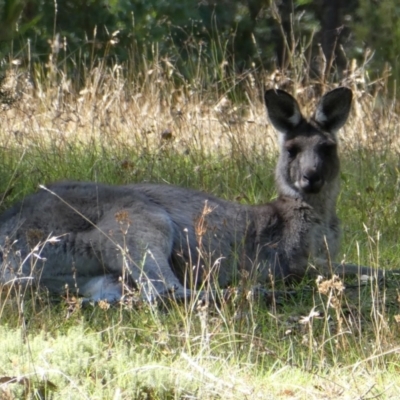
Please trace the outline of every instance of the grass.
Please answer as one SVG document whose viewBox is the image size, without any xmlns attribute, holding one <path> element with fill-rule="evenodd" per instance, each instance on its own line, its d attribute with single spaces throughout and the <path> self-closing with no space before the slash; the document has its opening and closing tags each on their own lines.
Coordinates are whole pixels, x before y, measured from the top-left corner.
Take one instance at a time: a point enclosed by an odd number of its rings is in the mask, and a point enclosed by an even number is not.
<svg viewBox="0 0 400 400">
<path fill-rule="evenodd" d="M 384 287 L 372 281 L 360 286 L 327 279 L 321 282 L 305 281 L 291 288 L 293 295 L 270 304 L 242 296 L 218 307 L 193 304 L 171 305 L 168 310 L 144 304 L 110 306 L 103 304 L 81 308 L 74 298 L 52 299 L 44 292 L 35 292 L 23 297 L 3 290 L 0 305 L 0 397 L 7 399 L 144 399 L 314 399 L 395 399 L 400 389 L 400 359 L 398 282 L 392 277 Z M 123 66 L 101 66 L 86 71 L 84 86 L 77 91 L 72 78 L 55 67 L 47 72 L 36 66 L 31 77 L 19 71 L 9 71 L 1 92 L 3 101 L 0 132 L 0 206 L 2 211 L 42 184 L 64 179 L 86 180 L 119 184 L 148 181 L 169 183 L 203 190 L 230 200 L 258 204 L 268 201 L 275 196 L 273 176 L 277 150 L 274 132 L 268 124 L 261 99 L 262 77 L 268 86 L 278 85 L 276 75 L 263 75 L 250 71 L 237 78 L 233 74 L 217 84 L 197 85 L 182 81 L 172 65 L 159 60 L 145 68 L 136 80 L 127 79 Z M 359 79 L 361 72 L 354 69 L 344 81 L 355 93 L 353 112 L 349 122 L 341 132 L 343 166 L 339 213 L 343 223 L 343 259 L 388 269 L 400 269 L 398 190 L 399 186 L 397 102 L 390 102 L 388 94 Z M 305 110 L 312 110 L 320 85 L 310 83 L 305 85 L 289 75 L 280 81 L 287 90 L 295 91 Z M 244 93 L 242 102 L 234 102 L 237 91 Z"/>
</svg>

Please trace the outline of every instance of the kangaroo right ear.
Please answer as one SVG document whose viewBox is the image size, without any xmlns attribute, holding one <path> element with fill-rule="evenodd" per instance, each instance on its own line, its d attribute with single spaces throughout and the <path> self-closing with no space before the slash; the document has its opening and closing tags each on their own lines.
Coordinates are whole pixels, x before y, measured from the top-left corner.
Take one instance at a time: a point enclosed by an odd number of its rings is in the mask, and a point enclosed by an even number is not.
<svg viewBox="0 0 400 400">
<path fill-rule="evenodd" d="M 298 103 L 293 97 L 283 90 L 277 90 L 271 89 L 266 91 L 264 97 L 268 115 L 271 122 L 275 129 L 282 133 L 287 133 L 299 124 L 303 118 Z"/>
<path fill-rule="evenodd" d="M 314 118 L 317 123 L 323 128 L 330 132 L 335 133 L 344 125 L 348 118 L 351 109 L 352 99 L 352 91 L 345 87 L 340 87 L 331 91 L 324 95 L 317 106 Z"/>
</svg>

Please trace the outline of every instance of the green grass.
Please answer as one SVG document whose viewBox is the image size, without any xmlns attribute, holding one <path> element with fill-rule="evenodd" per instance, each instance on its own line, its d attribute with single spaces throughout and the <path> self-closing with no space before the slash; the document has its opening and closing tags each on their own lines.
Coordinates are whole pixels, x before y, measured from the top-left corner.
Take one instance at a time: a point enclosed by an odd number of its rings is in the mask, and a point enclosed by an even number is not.
<svg viewBox="0 0 400 400">
<path fill-rule="evenodd" d="M 71 399 L 276 399 L 343 399 L 366 398 L 396 399 L 400 390 L 398 277 L 391 277 L 384 286 L 372 282 L 359 286 L 350 281 L 343 292 L 339 282 L 305 280 L 288 288 L 295 294 L 271 303 L 241 296 L 220 306 L 202 307 L 195 303 L 172 305 L 167 309 L 139 303 L 111 306 L 99 305 L 80 308 L 75 299 L 51 298 L 44 292 L 29 293 L 24 297 L 3 290 L 0 302 L 0 398 Z M 148 181 L 161 182 L 199 189 L 230 200 L 253 204 L 267 202 L 275 196 L 273 173 L 276 161 L 275 133 L 268 125 L 258 89 L 262 84 L 250 86 L 250 72 L 234 90 L 243 89 L 247 100 L 241 104 L 230 104 L 229 94 L 203 88 L 198 92 L 190 86 L 177 88 L 160 73 L 155 79 L 150 74 L 146 84 L 135 91 L 127 83 L 121 91 L 108 70 L 94 71 L 89 76 L 101 73 L 103 85 L 98 94 L 90 80 L 81 93 L 60 92 L 59 82 L 44 81 L 35 88 L 23 90 L 17 102 L 10 108 L 3 110 L 0 131 L 0 210 L 4 209 L 37 189 L 38 185 L 66 179 L 86 180 L 119 184 Z M 376 97 L 363 95 L 368 90 L 353 82 L 348 82 L 355 92 L 354 113 L 342 134 L 342 187 L 338 207 L 343 226 L 342 256 L 348 261 L 389 269 L 400 269 L 400 248 L 398 242 L 399 207 L 399 177 L 396 115 L 393 108 L 375 108 Z M 315 89 L 311 86 L 302 91 L 301 102 L 308 110 L 313 108 L 313 97 L 306 91 Z M 379 141 L 363 134 L 376 131 Z M 245 276 L 239 284 L 246 287 Z"/>
<path fill-rule="evenodd" d="M 111 398 L 165 399 L 204 398 L 247 398 L 257 394 L 261 398 L 320 398 L 329 394 L 333 398 L 348 398 L 360 396 L 365 392 L 385 398 L 395 398 L 400 382 L 397 377 L 400 364 L 398 353 L 400 349 L 399 328 L 393 317 L 398 313 L 397 284 L 390 281 L 387 288 L 372 285 L 346 291 L 343 296 L 334 291 L 330 294 L 336 299 L 335 308 L 328 307 L 328 296 L 319 295 L 314 282 L 305 282 L 295 287 L 296 295 L 273 307 L 242 299 L 221 309 L 174 306 L 168 311 L 145 305 L 134 306 L 132 310 L 125 307 L 79 309 L 65 302 L 49 301 L 44 294 L 32 300 L 27 295 L 24 302 L 11 296 L 2 306 L 0 317 L 0 377 L 19 378 L 19 382 L 0 386 L 12 398 L 28 395 L 38 398 Z M 399 216 L 396 203 L 398 174 L 395 167 L 397 159 L 388 157 L 383 168 L 381 156 L 358 157 L 358 153 L 345 152 L 339 213 L 344 225 L 343 251 L 347 259 L 390 269 L 400 267 L 396 230 Z M 172 149 L 162 154 L 141 156 L 133 148 L 124 148 L 123 158 L 129 160 L 136 172 L 134 181 L 159 181 L 198 188 L 232 200 L 240 197 L 245 202 L 265 202 L 274 195 L 273 176 L 274 156 L 246 160 L 198 153 L 180 154 Z M 53 149 L 39 153 L 34 150 L 15 157 L 3 155 L 9 167 L 7 180 L 13 183 L 14 190 L 7 204 L 34 190 L 38 183 L 65 178 L 121 183 L 130 182 L 111 152 L 93 150 L 89 152 L 77 146 L 61 154 Z M 320 313 L 308 322 L 300 320 L 313 310 Z M 370 190 L 372 180 L 376 186 Z"/>
</svg>

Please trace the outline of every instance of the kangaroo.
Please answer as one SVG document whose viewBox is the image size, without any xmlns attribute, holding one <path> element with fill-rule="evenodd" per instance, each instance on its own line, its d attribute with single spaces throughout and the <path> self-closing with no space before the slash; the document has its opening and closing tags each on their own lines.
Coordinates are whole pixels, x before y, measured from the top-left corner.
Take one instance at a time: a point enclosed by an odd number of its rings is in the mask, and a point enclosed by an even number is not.
<svg viewBox="0 0 400 400">
<path fill-rule="evenodd" d="M 340 229 L 339 220 L 336 214 L 340 169 L 337 132 L 347 121 L 352 102 L 352 91 L 340 86 L 321 97 L 311 120 L 304 119 L 296 100 L 283 90 L 266 90 L 265 101 L 270 122 L 278 132 L 280 152 L 276 170 L 276 183 L 278 198 L 264 205 L 245 205 L 223 200 L 206 193 L 171 185 L 149 184 L 136 184 L 119 186 L 82 182 L 58 182 L 29 196 L 0 215 L 0 284 L 32 282 L 45 287 L 51 292 L 63 294 L 66 287 L 93 301 L 104 300 L 114 302 L 121 298 L 125 281 L 139 288 L 146 301 L 172 294 L 177 299 L 187 298 L 210 277 L 221 287 L 227 287 L 243 269 L 265 282 L 271 274 L 275 279 L 301 278 L 307 273 L 310 257 L 326 273 L 333 266 L 328 257 L 334 258 L 339 251 Z M 349 273 L 360 273 L 359 266 L 333 264 L 334 268 Z M 372 269 L 361 266 L 361 272 L 372 274 Z"/>
</svg>

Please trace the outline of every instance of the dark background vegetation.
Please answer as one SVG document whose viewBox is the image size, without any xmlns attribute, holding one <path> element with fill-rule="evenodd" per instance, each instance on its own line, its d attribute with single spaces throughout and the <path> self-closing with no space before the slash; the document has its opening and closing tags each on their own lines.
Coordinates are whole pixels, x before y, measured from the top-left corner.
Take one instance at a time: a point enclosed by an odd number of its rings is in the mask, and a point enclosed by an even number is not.
<svg viewBox="0 0 400 400">
<path fill-rule="evenodd" d="M 398 57 L 400 53 L 400 3 L 396 0 L 240 0 L 182 0 L 178 1 L 164 0 L 69 0 L 63 1 L 27 0 L 0 0 L 0 55 L 5 66 L 10 54 L 21 63 L 31 66 L 48 60 L 49 54 L 78 73 L 83 64 L 92 64 L 99 60 L 115 63 L 129 62 L 132 71 L 143 63 L 155 57 L 164 58 L 182 73 L 182 78 L 192 79 L 198 57 L 209 57 L 214 63 L 225 63 L 238 72 L 251 68 L 270 71 L 277 68 L 285 71 L 290 70 L 295 62 L 294 53 L 306 58 L 309 68 L 306 76 L 324 80 L 328 73 L 333 79 L 341 78 L 353 59 L 366 66 L 371 77 L 382 77 L 382 71 L 390 71 L 392 88 L 396 86 L 400 73 Z"/>
</svg>

